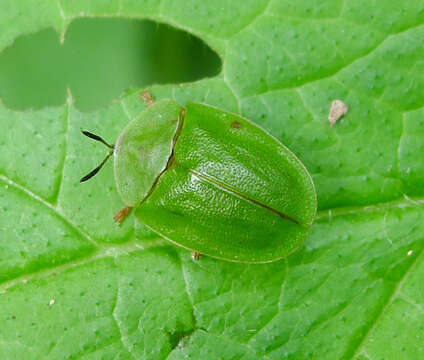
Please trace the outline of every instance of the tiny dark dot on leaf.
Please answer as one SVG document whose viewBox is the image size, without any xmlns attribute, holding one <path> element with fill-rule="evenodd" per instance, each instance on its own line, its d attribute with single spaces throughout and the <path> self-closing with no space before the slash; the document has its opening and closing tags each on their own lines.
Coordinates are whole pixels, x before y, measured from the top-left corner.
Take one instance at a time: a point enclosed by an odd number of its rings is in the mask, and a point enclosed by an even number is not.
<svg viewBox="0 0 424 360">
<path fill-rule="evenodd" d="M 242 124 L 241 123 L 237 121 L 233 121 L 231 124 L 231 128 L 236 129 L 237 129 L 241 128 Z"/>
</svg>

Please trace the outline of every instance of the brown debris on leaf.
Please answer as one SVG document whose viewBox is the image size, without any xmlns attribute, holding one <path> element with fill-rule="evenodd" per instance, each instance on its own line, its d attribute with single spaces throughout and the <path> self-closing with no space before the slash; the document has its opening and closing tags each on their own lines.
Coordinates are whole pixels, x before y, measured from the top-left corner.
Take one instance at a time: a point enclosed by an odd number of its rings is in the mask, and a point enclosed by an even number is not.
<svg viewBox="0 0 424 360">
<path fill-rule="evenodd" d="M 330 110 L 329 112 L 328 119 L 330 123 L 330 127 L 333 127 L 336 122 L 344 115 L 348 112 L 348 107 L 343 101 L 336 99 L 331 104 Z"/>
<path fill-rule="evenodd" d="M 194 260 L 198 260 L 202 257 L 201 253 L 195 251 L 194 250 L 191 254 L 192 259 Z"/>
<path fill-rule="evenodd" d="M 145 90 L 141 92 L 139 96 L 140 96 L 140 98 L 144 103 L 147 107 L 148 106 L 152 105 L 154 101 L 153 97 L 149 91 L 147 90 Z"/>
<path fill-rule="evenodd" d="M 127 206 L 125 206 L 125 207 L 118 211 L 113 217 L 115 221 L 118 225 L 122 225 L 121 224 L 129 214 L 132 208 L 133 207 Z"/>
</svg>

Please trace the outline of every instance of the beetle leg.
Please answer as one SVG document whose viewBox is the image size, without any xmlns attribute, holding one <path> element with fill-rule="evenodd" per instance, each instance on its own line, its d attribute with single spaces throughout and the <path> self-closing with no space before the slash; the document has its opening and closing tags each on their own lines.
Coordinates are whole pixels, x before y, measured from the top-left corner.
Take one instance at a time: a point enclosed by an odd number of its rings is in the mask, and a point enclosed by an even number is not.
<svg viewBox="0 0 424 360">
<path fill-rule="evenodd" d="M 196 251 L 193 251 L 191 254 L 192 259 L 195 260 L 199 260 L 202 256 L 202 254 Z"/>
<path fill-rule="evenodd" d="M 115 221 L 119 225 L 122 223 L 129 214 L 132 207 L 128 206 L 125 206 L 125 207 L 119 210 L 113 217 Z"/>
<path fill-rule="evenodd" d="M 147 90 L 143 90 L 145 91 L 140 92 L 140 98 L 144 103 L 147 106 L 149 106 L 153 104 L 154 103 L 154 99 L 150 92 Z"/>
</svg>

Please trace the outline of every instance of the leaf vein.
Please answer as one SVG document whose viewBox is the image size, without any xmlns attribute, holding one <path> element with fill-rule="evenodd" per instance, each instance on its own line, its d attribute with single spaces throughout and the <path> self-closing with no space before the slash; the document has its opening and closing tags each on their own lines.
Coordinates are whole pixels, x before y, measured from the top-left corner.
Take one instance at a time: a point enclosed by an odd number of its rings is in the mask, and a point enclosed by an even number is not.
<svg viewBox="0 0 424 360">
<path fill-rule="evenodd" d="M 424 24 L 418 24 L 397 33 L 391 34 L 388 35 L 384 38 L 377 44 L 373 47 L 364 52 L 362 55 L 347 62 L 339 68 L 334 70 L 331 74 L 325 76 L 308 79 L 301 81 L 297 84 L 293 86 L 276 86 L 261 92 L 262 91 L 258 91 L 251 95 L 245 96 L 241 99 L 244 100 L 266 94 L 281 90 L 296 89 L 305 85 L 324 80 L 332 78 L 336 76 L 342 71 L 349 67 L 355 63 L 369 56 L 374 52 L 381 46 L 389 39 L 395 36 L 399 35 L 412 29 L 418 28 L 424 25 Z"/>
<path fill-rule="evenodd" d="M 420 253 L 410 265 L 405 269 L 405 273 L 402 275 L 401 279 L 393 288 L 391 293 L 385 300 L 385 305 L 381 306 L 380 310 L 369 324 L 368 329 L 364 333 L 361 339 L 357 342 L 356 349 L 354 347 L 352 350 L 352 355 L 349 357 L 352 359 L 356 358 L 357 356 L 362 350 L 367 340 L 375 328 L 377 324 L 382 317 L 386 312 L 400 292 L 404 284 L 410 275 L 418 264 L 424 257 L 424 250 L 421 249 Z"/>
<path fill-rule="evenodd" d="M 59 209 L 52 204 L 23 186 L 15 182 L 4 175 L 0 173 L 0 180 L 8 185 L 12 186 L 25 194 L 30 198 L 40 203 L 46 207 L 54 213 L 60 218 L 69 226 L 75 230 L 80 236 L 95 246 L 99 248 L 99 244 L 94 240 L 86 233 L 75 224 L 72 221 L 59 211 Z"/>
</svg>

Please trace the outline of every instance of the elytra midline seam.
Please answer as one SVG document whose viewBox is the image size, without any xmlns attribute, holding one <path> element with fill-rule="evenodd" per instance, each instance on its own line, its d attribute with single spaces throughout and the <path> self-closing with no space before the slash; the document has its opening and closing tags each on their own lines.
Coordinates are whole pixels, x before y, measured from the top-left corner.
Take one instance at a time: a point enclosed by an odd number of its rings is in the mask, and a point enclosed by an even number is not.
<svg viewBox="0 0 424 360">
<path fill-rule="evenodd" d="M 205 175 L 199 173 L 191 169 L 187 169 L 189 173 L 193 174 L 193 175 L 214 185 L 222 189 L 252 203 L 265 209 L 275 214 L 296 224 L 305 228 L 309 227 L 303 224 L 298 221 L 292 217 L 279 211 L 264 204 L 256 200 L 251 198 L 246 195 L 234 190 L 214 179 Z"/>
</svg>

